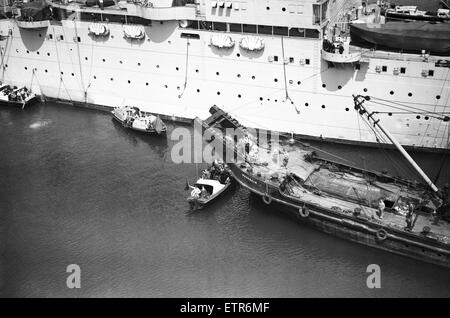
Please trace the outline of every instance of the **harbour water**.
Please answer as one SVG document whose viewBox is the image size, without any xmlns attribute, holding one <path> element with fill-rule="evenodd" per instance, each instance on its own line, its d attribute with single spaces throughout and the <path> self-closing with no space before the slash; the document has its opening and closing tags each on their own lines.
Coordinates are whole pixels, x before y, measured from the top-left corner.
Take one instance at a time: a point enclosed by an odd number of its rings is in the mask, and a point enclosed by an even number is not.
<svg viewBox="0 0 450 318">
<path fill-rule="evenodd" d="M 262 204 L 260 199 L 250 196 L 248 192 L 238 187 L 219 202 L 200 212 L 188 213 L 184 178 L 195 180 L 197 172 L 195 164 L 174 164 L 170 158 L 172 124 L 168 125 L 168 138 L 162 138 L 140 135 L 124 129 L 106 113 L 48 103 L 23 110 L 1 107 L 0 113 L 0 296 L 15 297 L 98 297 L 129 296 L 144 297 L 392 297 L 450 297 L 450 270 L 339 239 L 299 224 Z M 398 164 L 394 166 L 389 164 L 382 150 L 314 143 L 314 145 L 367 168 L 384 169 L 394 173 L 398 170 L 408 174 L 406 166 L 394 152 L 388 151 Z M 442 155 L 417 155 L 416 159 L 434 179 L 442 161 Z M 69 289 L 66 285 L 66 266 L 77 263 L 81 268 L 81 289 Z M 381 289 L 369 289 L 366 285 L 368 264 L 378 264 L 381 268 Z M 449 181 L 450 160 L 445 158 L 438 185 Z"/>
</svg>

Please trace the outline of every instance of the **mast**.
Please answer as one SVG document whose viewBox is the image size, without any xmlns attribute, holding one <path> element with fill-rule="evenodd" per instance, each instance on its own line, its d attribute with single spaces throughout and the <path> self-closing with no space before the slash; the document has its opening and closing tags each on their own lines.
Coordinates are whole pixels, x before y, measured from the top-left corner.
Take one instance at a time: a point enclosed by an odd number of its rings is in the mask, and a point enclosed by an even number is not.
<svg viewBox="0 0 450 318">
<path fill-rule="evenodd" d="M 412 166 L 415 170 L 423 179 L 430 187 L 435 193 L 439 190 L 412 158 L 395 138 L 380 124 L 380 120 L 375 116 L 375 112 L 370 112 L 367 107 L 363 105 L 363 104 L 367 98 L 367 101 L 369 97 L 364 97 L 360 95 L 353 95 L 355 105 L 355 109 L 361 116 L 366 115 L 369 122 L 380 129 L 385 135 L 394 145 L 407 160 Z"/>
</svg>

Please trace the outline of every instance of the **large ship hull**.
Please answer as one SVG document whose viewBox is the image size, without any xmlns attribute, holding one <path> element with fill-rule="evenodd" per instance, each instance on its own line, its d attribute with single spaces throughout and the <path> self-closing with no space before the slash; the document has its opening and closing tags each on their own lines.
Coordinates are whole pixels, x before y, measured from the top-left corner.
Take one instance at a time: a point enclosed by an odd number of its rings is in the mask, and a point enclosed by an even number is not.
<svg viewBox="0 0 450 318">
<path fill-rule="evenodd" d="M 89 22 L 63 20 L 43 29 L 20 29 L 14 20 L 1 20 L 0 25 L 1 34 L 10 35 L 0 42 L 3 64 L 1 80 L 14 85 L 26 85 L 48 97 L 82 103 L 110 106 L 130 104 L 139 106 L 142 110 L 167 116 L 192 119 L 196 117 L 206 118 L 210 104 L 221 105 L 248 127 L 252 127 L 359 144 L 373 144 L 377 142 L 370 128 L 365 125 L 354 111 L 352 94 L 362 94 L 378 97 L 379 103 L 374 108 L 390 130 L 403 145 L 441 150 L 448 149 L 448 123 L 440 119 L 440 115 L 448 111 L 450 68 L 437 65 L 433 59 L 425 60 L 417 55 L 376 52 L 359 65 L 330 65 L 321 58 L 322 39 L 316 39 L 258 35 L 265 41 L 265 50 L 257 52 L 250 52 L 239 47 L 221 49 L 210 45 L 210 37 L 218 32 L 180 28 L 177 21 L 154 22 L 149 26 L 145 26 L 146 39 L 142 41 L 124 39 L 123 24 L 109 23 L 110 36 L 102 38 L 89 36 Z M 238 43 L 244 34 L 228 33 Z M 433 76 L 423 76 L 423 69 L 433 70 Z M 395 70 L 401 67 L 406 67 L 406 73 L 398 75 Z M 405 104 L 411 109 L 398 112 Z M 186 38 L 187 34 L 197 36 Z M 285 68 L 282 60 L 285 56 Z M 387 71 L 378 71 L 381 67 Z"/>
</svg>

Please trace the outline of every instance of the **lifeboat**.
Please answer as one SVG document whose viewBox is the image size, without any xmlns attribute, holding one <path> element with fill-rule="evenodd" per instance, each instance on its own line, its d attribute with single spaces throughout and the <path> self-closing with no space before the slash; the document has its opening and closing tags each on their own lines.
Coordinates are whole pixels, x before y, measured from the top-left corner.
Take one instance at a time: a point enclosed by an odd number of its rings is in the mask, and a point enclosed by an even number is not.
<svg viewBox="0 0 450 318">
<path fill-rule="evenodd" d="M 89 30 L 89 34 L 101 37 L 108 36 L 110 32 L 109 29 L 106 24 L 102 23 L 91 23 L 91 24 L 88 29 Z"/>
<path fill-rule="evenodd" d="M 240 47 L 246 50 L 251 51 L 260 51 L 264 49 L 265 45 L 263 38 L 251 36 L 246 36 L 241 39 L 240 43 Z"/>
<path fill-rule="evenodd" d="M 231 36 L 223 34 L 218 34 L 220 35 L 215 35 L 211 36 L 210 42 L 211 44 L 212 45 L 218 48 L 224 48 L 226 49 L 234 47 L 235 43 Z"/>
<path fill-rule="evenodd" d="M 124 37 L 130 39 L 143 40 L 145 37 L 145 33 L 144 29 L 140 26 L 136 25 L 125 25 L 124 28 Z"/>
<path fill-rule="evenodd" d="M 397 50 L 420 52 L 424 50 L 433 54 L 440 55 L 450 55 L 450 23 L 433 23 L 421 21 L 413 21 L 409 22 L 401 21 L 389 22 L 385 24 L 373 25 L 364 23 L 350 24 L 350 32 L 352 40 Z"/>
</svg>

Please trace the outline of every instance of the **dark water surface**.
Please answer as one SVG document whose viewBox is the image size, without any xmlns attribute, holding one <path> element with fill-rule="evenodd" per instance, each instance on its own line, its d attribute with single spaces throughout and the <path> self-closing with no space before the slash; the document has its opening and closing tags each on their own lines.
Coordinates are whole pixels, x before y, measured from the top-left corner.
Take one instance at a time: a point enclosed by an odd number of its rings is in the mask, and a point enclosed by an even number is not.
<svg viewBox="0 0 450 318">
<path fill-rule="evenodd" d="M 31 107 L 24 111 L 0 107 L 0 296 L 36 296 L 40 297 L 71 296 L 230 297 L 264 297 L 355 296 L 370 297 L 403 296 L 411 297 L 450 296 L 450 274 L 449 270 L 332 237 L 296 223 L 290 219 L 260 204 L 260 200 L 241 188 L 237 188 L 209 209 L 193 214 L 187 213 L 185 178 L 196 179 L 196 165 L 172 163 L 170 155 L 171 140 L 138 135 L 113 122 L 108 114 L 65 106 L 48 104 Z M 369 167 L 386 168 L 386 162 L 375 148 L 361 153 L 347 147 L 327 145 L 328 150 Z M 372 263 L 381 265 L 382 289 L 374 290 L 366 288 L 366 267 Z M 66 284 L 66 266 L 77 263 L 81 268 L 81 289 L 67 289 Z M 426 165 L 431 174 L 437 173 L 440 157 L 436 156 Z M 441 182 L 449 177 L 449 165 L 447 160 Z"/>
</svg>

